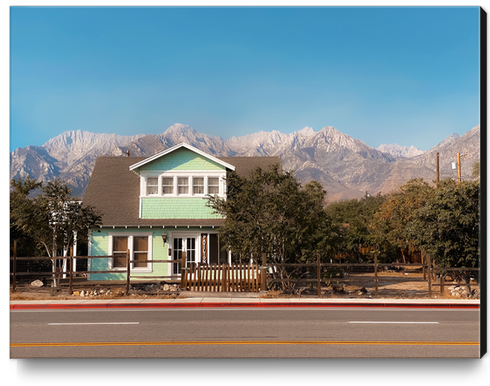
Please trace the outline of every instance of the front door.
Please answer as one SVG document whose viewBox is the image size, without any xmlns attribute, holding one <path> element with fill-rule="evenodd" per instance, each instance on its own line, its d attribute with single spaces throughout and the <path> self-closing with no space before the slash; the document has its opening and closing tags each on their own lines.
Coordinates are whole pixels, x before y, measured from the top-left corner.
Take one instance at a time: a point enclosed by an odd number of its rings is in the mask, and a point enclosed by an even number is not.
<svg viewBox="0 0 490 386">
<path fill-rule="evenodd" d="M 194 235 L 186 235 L 188 236 L 177 237 L 173 236 L 173 260 L 180 260 L 184 255 L 186 259 L 186 267 L 190 267 L 190 263 L 195 263 L 198 261 L 198 257 L 196 247 L 196 243 L 197 237 Z M 173 274 L 181 274 L 181 264 L 173 264 Z"/>
</svg>

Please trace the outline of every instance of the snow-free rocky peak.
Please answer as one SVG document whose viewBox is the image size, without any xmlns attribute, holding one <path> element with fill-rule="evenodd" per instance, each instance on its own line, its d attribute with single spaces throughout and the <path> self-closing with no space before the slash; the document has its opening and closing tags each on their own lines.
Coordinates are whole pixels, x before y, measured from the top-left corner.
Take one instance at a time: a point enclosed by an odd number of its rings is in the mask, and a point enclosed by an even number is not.
<svg viewBox="0 0 490 386">
<path fill-rule="evenodd" d="M 131 156 L 148 157 L 179 143 L 185 142 L 203 151 L 218 157 L 243 156 L 281 156 L 283 170 L 293 170 L 300 183 L 306 183 L 313 179 L 322 184 L 330 201 L 363 197 L 367 191 L 371 194 L 390 192 L 411 178 L 423 178 L 429 182 L 435 179 L 435 152 L 440 152 L 441 174 L 450 177 L 451 170 L 446 170 L 457 153 L 468 153 L 463 163 L 464 176 L 471 175 L 471 167 L 480 157 L 480 130 L 479 125 L 460 137 L 456 133 L 440 143 L 439 148 L 413 156 L 421 151 L 413 147 L 406 148 L 396 145 L 383 145 L 376 149 L 327 125 L 316 133 L 310 126 L 289 134 L 284 134 L 278 131 L 263 131 L 239 137 L 224 139 L 203 134 L 184 124 L 176 123 L 159 134 L 120 136 L 113 134 L 99 134 L 83 131 L 68 131 L 50 140 L 41 147 L 31 146 L 11 152 L 10 177 L 24 177 L 28 174 L 33 178 L 48 181 L 58 177 L 74 188 L 74 195 L 83 195 L 98 156 L 126 156 L 128 149 Z"/>
</svg>

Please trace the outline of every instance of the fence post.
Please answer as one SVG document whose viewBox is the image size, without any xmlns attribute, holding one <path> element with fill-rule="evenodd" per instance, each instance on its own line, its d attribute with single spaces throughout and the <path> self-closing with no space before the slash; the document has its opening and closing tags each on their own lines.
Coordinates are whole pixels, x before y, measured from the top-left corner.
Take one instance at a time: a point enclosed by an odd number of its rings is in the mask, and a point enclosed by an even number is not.
<svg viewBox="0 0 490 386">
<path fill-rule="evenodd" d="M 130 295 L 129 294 L 130 278 L 130 251 L 131 250 L 127 249 L 126 270 L 127 270 L 126 287 L 126 296 Z"/>
<path fill-rule="evenodd" d="M 443 295 L 444 295 L 444 276 L 441 271 L 440 276 L 440 294 Z"/>
<path fill-rule="evenodd" d="M 187 268 L 182 268 L 181 271 L 181 289 L 186 289 L 187 281 Z M 172 269 L 173 271 L 173 266 Z"/>
<path fill-rule="evenodd" d="M 15 292 L 16 292 L 16 266 L 17 248 L 17 240 L 14 240 L 13 259 L 13 286 L 12 291 Z"/>
<path fill-rule="evenodd" d="M 260 283 L 261 291 L 265 291 L 267 288 L 267 281 L 266 283 L 267 275 L 267 265 L 266 254 L 264 253 L 262 253 L 262 265 L 260 269 L 261 281 Z"/>
<path fill-rule="evenodd" d="M 181 287 L 182 289 L 186 289 L 187 287 L 187 281 L 188 283 L 187 277 L 188 271 L 186 265 L 186 257 L 184 253 L 182 254 L 181 263 L 180 262 L 181 266 L 180 272 L 181 270 Z M 173 273 L 174 266 L 172 263 L 172 271 Z"/>
<path fill-rule="evenodd" d="M 375 289 L 375 297 L 378 298 L 378 261 L 377 254 L 375 251 L 374 258 L 374 271 Z"/>
<path fill-rule="evenodd" d="M 74 246 L 70 247 L 70 261 L 69 280 L 69 295 L 71 295 L 73 294 L 72 287 L 73 269 L 73 247 Z"/>
<path fill-rule="evenodd" d="M 321 298 L 321 266 L 320 259 L 320 255 L 318 252 L 317 257 L 317 284 L 318 298 Z"/>
<path fill-rule="evenodd" d="M 432 282 L 431 284 L 432 277 L 432 273 L 430 256 L 431 255 L 427 254 L 427 262 L 428 286 L 428 290 L 429 298 L 433 297 L 432 296 Z"/>
</svg>

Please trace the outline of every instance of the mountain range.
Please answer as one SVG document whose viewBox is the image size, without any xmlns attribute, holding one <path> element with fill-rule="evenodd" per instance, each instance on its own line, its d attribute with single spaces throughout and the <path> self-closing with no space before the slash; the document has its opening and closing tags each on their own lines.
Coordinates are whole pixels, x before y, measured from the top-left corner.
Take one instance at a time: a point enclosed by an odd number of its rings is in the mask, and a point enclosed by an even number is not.
<svg viewBox="0 0 490 386">
<path fill-rule="evenodd" d="M 462 175 L 464 179 L 471 179 L 473 164 L 480 160 L 480 124 L 460 136 L 453 134 L 428 151 L 421 151 L 412 146 L 382 145 L 376 149 L 329 126 L 323 128 L 317 132 L 308 127 L 290 134 L 284 134 L 277 131 L 267 132 L 263 131 L 245 136 L 226 139 L 201 133 L 186 125 L 176 123 L 161 134 L 122 136 L 114 134 L 98 134 L 85 131 L 67 131 L 51 139 L 42 146 L 29 146 L 10 152 L 10 178 L 24 178 L 28 175 L 39 180 L 48 181 L 58 178 L 64 180 L 74 191 L 74 195 L 82 198 L 97 158 L 102 155 L 119 156 L 140 156 L 149 156 L 181 142 L 185 142 L 199 149 L 215 156 L 280 156 L 284 170 L 291 170 L 301 183 L 316 179 L 326 189 L 329 202 L 362 197 L 366 194 L 389 193 L 412 178 L 422 178 L 429 182 L 436 179 L 436 152 L 440 155 L 440 178 L 457 177 L 456 171 L 451 168 L 451 162 L 456 160 L 456 153 L 466 154 L 462 162 Z"/>
</svg>

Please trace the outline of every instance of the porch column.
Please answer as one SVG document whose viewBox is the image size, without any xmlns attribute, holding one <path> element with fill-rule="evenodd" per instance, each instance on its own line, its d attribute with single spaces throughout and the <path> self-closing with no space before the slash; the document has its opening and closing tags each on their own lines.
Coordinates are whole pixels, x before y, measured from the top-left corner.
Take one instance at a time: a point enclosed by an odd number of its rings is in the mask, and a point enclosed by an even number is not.
<svg viewBox="0 0 490 386">
<path fill-rule="evenodd" d="M 73 257 L 77 256 L 77 232 L 74 232 L 73 250 Z M 76 260 L 74 257 L 72 261 L 73 263 L 73 272 L 76 272 Z"/>
</svg>

